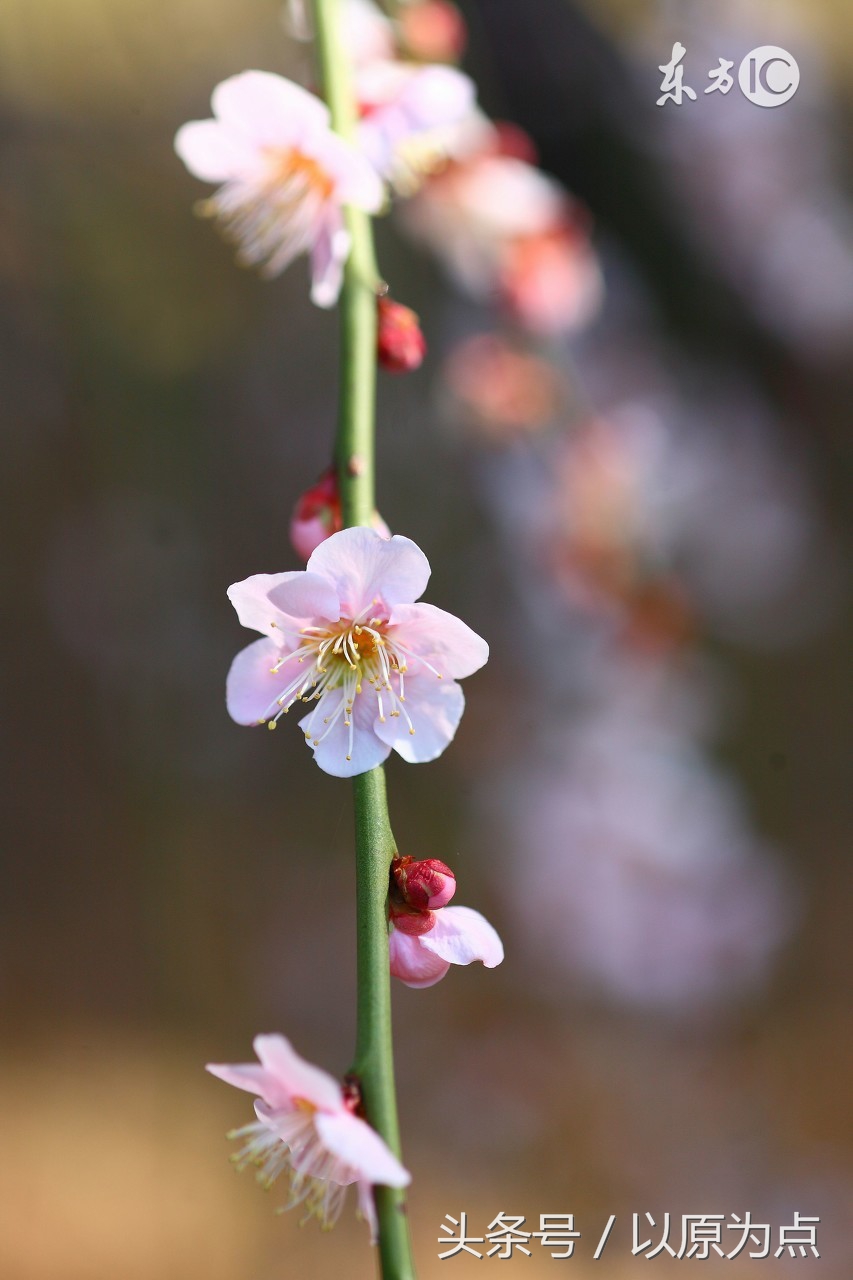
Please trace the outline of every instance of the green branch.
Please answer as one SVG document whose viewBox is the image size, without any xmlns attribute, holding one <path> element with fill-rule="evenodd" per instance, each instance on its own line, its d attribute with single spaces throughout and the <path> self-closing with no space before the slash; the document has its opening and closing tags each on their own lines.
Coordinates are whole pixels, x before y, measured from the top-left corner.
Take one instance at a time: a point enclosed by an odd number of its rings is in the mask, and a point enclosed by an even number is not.
<svg viewBox="0 0 853 1280">
<path fill-rule="evenodd" d="M 367 1119 L 399 1157 L 400 1151 L 393 1059 L 387 905 L 390 864 L 396 849 L 389 818 L 383 769 L 378 767 L 353 779 L 357 881 L 357 1040 L 353 1074 L 360 1083 Z M 376 287 L 379 280 L 375 259 L 371 219 L 363 212 L 349 208 L 345 215 L 352 242 L 341 297 L 340 401 L 336 453 L 344 526 L 371 525 L 375 504 Z M 352 140 L 358 115 L 347 56 L 340 37 L 340 0 L 314 0 L 317 57 L 324 93 L 336 132 Z M 379 1186 L 375 1189 L 382 1280 L 415 1280 L 403 1190 Z"/>
</svg>

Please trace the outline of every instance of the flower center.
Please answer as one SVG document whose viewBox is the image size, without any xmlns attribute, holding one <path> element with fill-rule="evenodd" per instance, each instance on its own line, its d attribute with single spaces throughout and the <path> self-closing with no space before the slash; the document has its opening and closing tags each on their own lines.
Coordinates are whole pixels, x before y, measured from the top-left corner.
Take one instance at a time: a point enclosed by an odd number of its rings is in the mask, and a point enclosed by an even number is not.
<svg viewBox="0 0 853 1280">
<path fill-rule="evenodd" d="M 348 732 L 347 761 L 352 759 L 356 699 L 364 693 L 366 685 L 376 693 L 379 721 L 400 717 L 406 722 L 410 735 L 416 732 L 405 706 L 405 677 L 410 659 L 415 659 L 439 679 L 443 676 L 428 662 L 408 649 L 394 633 L 389 633 L 387 616 L 368 616 L 379 602 L 375 600 L 355 618 L 342 618 L 338 622 L 301 628 L 299 647 L 280 656 L 270 672 L 276 674 L 294 664 L 309 668 L 293 676 L 270 704 L 260 722 L 275 730 L 278 720 L 296 703 L 317 703 L 305 726 L 306 738 L 315 748 L 329 735 L 341 719 Z"/>
<path fill-rule="evenodd" d="M 268 181 L 271 188 L 293 185 L 306 193 L 310 191 L 324 201 L 330 198 L 334 189 L 334 182 L 317 160 L 294 148 L 280 149 L 268 148 L 267 153 L 269 164 L 269 174 Z"/>
</svg>

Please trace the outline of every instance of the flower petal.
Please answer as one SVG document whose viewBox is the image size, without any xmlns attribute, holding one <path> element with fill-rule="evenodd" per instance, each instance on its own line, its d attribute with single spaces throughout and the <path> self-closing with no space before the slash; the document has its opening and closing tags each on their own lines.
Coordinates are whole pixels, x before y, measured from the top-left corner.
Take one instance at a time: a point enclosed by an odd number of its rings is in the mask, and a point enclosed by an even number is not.
<svg viewBox="0 0 853 1280">
<path fill-rule="evenodd" d="M 358 527 L 343 530 L 331 536 L 315 550 L 308 562 L 307 571 L 323 575 L 335 585 L 341 601 L 342 613 L 355 617 L 376 599 L 390 608 L 397 603 L 412 602 L 423 593 L 430 575 L 429 561 L 413 541 L 400 535 L 385 540 L 373 529 Z"/>
<path fill-rule="evenodd" d="M 283 644 L 286 636 L 294 637 L 305 615 L 290 616 L 280 607 L 272 603 L 269 594 L 277 588 L 282 588 L 304 575 L 302 570 L 277 574 L 256 574 L 229 587 L 227 594 L 236 611 L 242 625 L 269 635 Z"/>
<path fill-rule="evenodd" d="M 303 571 L 279 576 L 283 579 L 269 589 L 269 599 L 282 613 L 295 620 L 319 619 L 337 621 L 340 616 L 340 604 L 337 593 L 326 577 Z"/>
<path fill-rule="evenodd" d="M 286 676 L 280 672 L 274 675 L 271 670 L 281 654 L 281 650 L 271 639 L 261 638 L 238 652 L 233 661 L 226 680 L 226 704 L 229 715 L 240 725 L 256 725 L 266 719 L 272 705 L 285 686 Z"/>
<path fill-rule="evenodd" d="M 412 988 L 425 988 L 433 985 L 443 978 L 449 969 L 450 962 L 441 958 L 434 953 L 421 947 L 422 937 L 407 935 L 392 927 L 389 938 L 390 973 Z"/>
<path fill-rule="evenodd" d="M 258 163 L 257 151 L 243 139 L 225 129 L 217 120 L 190 121 L 180 128 L 175 137 L 174 146 L 178 155 L 192 174 L 203 181 L 222 182 L 236 176 L 245 176 L 251 173 Z"/>
<path fill-rule="evenodd" d="M 487 642 L 454 615 L 427 603 L 396 604 L 391 612 L 389 638 L 396 637 L 417 655 L 426 659 L 444 675 L 457 679 L 468 676 L 483 666 L 488 659 L 489 649 Z M 418 667 L 416 662 L 412 667 L 412 675 L 418 675 Z"/>
<path fill-rule="evenodd" d="M 373 166 L 361 151 L 334 133 L 325 134 L 311 146 L 311 154 L 321 166 L 335 181 L 335 199 L 342 204 L 350 204 L 370 213 L 378 213 L 385 201 L 385 189 L 383 181 Z"/>
<path fill-rule="evenodd" d="M 364 1121 L 346 1110 L 333 1114 L 319 1113 L 314 1120 L 319 1137 L 328 1150 L 352 1168 L 358 1179 L 367 1179 L 370 1183 L 397 1187 L 407 1186 L 411 1180 L 410 1175 L 379 1135 Z"/>
<path fill-rule="evenodd" d="M 376 696 L 366 685 L 362 694 L 356 696 L 352 716 L 352 743 L 350 747 L 350 729 L 344 724 L 344 715 L 340 714 L 331 727 L 323 723 L 323 716 L 334 716 L 344 695 L 342 691 L 337 695 L 333 692 L 326 695 L 321 715 L 318 707 L 299 722 L 307 737 L 311 725 L 315 737 L 323 739 L 316 745 L 310 740 L 316 762 L 325 772 L 338 777 L 351 777 L 369 770 L 384 761 L 390 753 L 390 746 L 377 737 L 374 728 L 377 712 Z"/>
<path fill-rule="evenodd" d="M 231 77 L 217 85 L 211 98 L 215 115 L 230 129 L 251 139 L 258 146 L 286 146 L 329 127 L 329 112 L 325 104 L 315 96 L 289 80 L 269 72 L 250 70 Z"/>
<path fill-rule="evenodd" d="M 496 931 L 480 913 L 467 907 L 447 907 L 436 913 L 436 922 L 434 928 L 418 940 L 422 946 L 442 959 L 455 964 L 466 965 L 474 961 L 481 961 L 489 969 L 501 963 L 504 957 L 503 945 Z"/>
<path fill-rule="evenodd" d="M 257 1095 L 273 1110 L 290 1110 L 293 1105 L 290 1095 L 280 1084 L 273 1075 L 257 1064 L 248 1062 L 247 1064 L 206 1064 L 205 1069 L 216 1077 L 233 1086 Z"/>
<path fill-rule="evenodd" d="M 337 216 L 327 218 L 311 250 L 311 300 L 317 306 L 327 309 L 336 304 L 342 283 L 344 266 L 350 251 L 351 238 L 341 221 L 339 211 L 335 211 Z"/>
<path fill-rule="evenodd" d="M 367 1223 L 370 1234 L 370 1242 L 375 1245 L 378 1240 L 378 1222 L 374 1199 L 372 1186 L 369 1181 L 362 1179 L 357 1185 L 359 1211 Z"/>
<path fill-rule="evenodd" d="M 292 1098 L 302 1099 L 325 1111 L 336 1112 L 344 1109 L 342 1089 L 336 1080 L 327 1072 L 309 1063 L 296 1053 L 289 1041 L 278 1033 L 255 1036 L 253 1047 L 265 1071 L 276 1079 Z"/>
<path fill-rule="evenodd" d="M 407 676 L 405 685 L 406 695 L 405 707 L 415 733 L 411 733 L 404 716 L 388 717 L 383 724 L 377 718 L 374 728 L 376 735 L 394 749 L 409 763 L 428 762 L 441 754 L 455 735 L 465 704 L 464 694 L 458 684 L 449 680 L 440 681 L 429 674 L 421 676 Z"/>
</svg>

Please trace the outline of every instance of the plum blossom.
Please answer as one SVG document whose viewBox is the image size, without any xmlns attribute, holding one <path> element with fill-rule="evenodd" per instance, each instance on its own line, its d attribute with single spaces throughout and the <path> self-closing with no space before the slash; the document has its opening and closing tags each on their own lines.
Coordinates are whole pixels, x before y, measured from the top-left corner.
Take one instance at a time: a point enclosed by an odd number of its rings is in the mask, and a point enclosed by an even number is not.
<svg viewBox="0 0 853 1280">
<path fill-rule="evenodd" d="M 378 1184 L 402 1188 L 410 1183 L 410 1175 L 378 1134 L 354 1113 L 356 1102 L 330 1074 L 300 1058 L 283 1035 L 258 1035 L 252 1043 L 260 1063 L 236 1064 L 208 1064 L 206 1070 L 227 1083 L 259 1096 L 255 1104 L 257 1120 L 229 1134 L 230 1138 L 247 1140 L 232 1159 L 239 1170 L 255 1164 L 259 1183 L 268 1189 L 285 1169 L 290 1173 L 290 1196 L 286 1210 L 304 1203 L 307 1217 L 316 1216 L 324 1227 L 333 1225 L 340 1214 L 348 1185 L 357 1183 L 359 1210 L 368 1222 L 374 1242 L 378 1231 L 371 1187 Z"/>
<path fill-rule="evenodd" d="M 384 201 L 384 185 L 369 160 L 331 130 L 329 110 L 318 98 L 289 80 L 267 72 L 248 70 L 219 83 L 212 95 L 213 119 L 186 123 L 176 134 L 175 150 L 193 175 L 205 181 L 223 184 L 201 207 L 202 214 L 218 219 L 227 238 L 239 246 L 239 259 L 247 264 L 258 264 L 266 277 L 274 277 L 302 253 L 310 254 L 312 266 L 312 300 L 322 308 L 335 304 L 350 246 L 342 211 L 346 203 L 375 214 Z"/>
<path fill-rule="evenodd" d="M 466 965 L 479 960 L 488 968 L 496 967 L 504 958 L 503 946 L 497 932 L 480 913 L 470 908 L 458 906 L 413 914 L 391 915 L 389 942 L 391 974 L 412 988 L 425 988 L 433 985 L 443 978 L 452 964 Z"/>
<path fill-rule="evenodd" d="M 589 321 L 599 308 L 602 292 L 601 274 L 581 211 L 560 185 L 517 154 L 517 131 L 494 130 L 480 138 L 480 145 L 430 178 L 401 212 L 408 230 L 436 254 L 459 287 L 478 300 L 498 302 L 531 331 L 546 334 L 571 332 Z"/>
<path fill-rule="evenodd" d="M 387 540 L 374 530 L 360 527 L 338 531 L 315 548 L 304 572 L 258 574 L 230 587 L 228 593 L 242 624 L 264 634 L 235 657 L 227 681 L 227 710 L 239 724 L 275 726 L 296 704 L 312 706 L 299 723 L 320 767 L 334 776 L 349 777 L 377 766 L 395 749 L 408 762 L 426 762 L 440 755 L 454 736 L 464 708 L 464 696 L 457 681 L 479 669 L 488 659 L 488 645 L 462 621 L 435 606 L 418 602 L 431 573 L 424 553 L 410 539 L 397 535 Z"/>
<path fill-rule="evenodd" d="M 358 134 L 359 145 L 376 169 L 402 194 L 409 195 L 419 187 L 425 175 L 442 166 L 456 142 L 458 129 L 474 110 L 475 88 L 470 78 L 456 68 L 440 65 L 422 65 L 394 60 L 376 60 L 365 64 L 356 74 L 356 90 L 361 116 Z"/>
<path fill-rule="evenodd" d="M 501 963 L 504 957 L 503 946 L 495 930 L 480 913 L 466 907 L 446 907 L 455 893 L 456 881 L 452 869 L 437 859 L 415 860 L 411 857 L 398 857 L 392 861 L 389 892 L 389 948 L 391 973 L 410 987 L 423 988 L 436 984 L 449 970 L 451 963 L 465 965 L 479 960 L 489 969 Z"/>
</svg>

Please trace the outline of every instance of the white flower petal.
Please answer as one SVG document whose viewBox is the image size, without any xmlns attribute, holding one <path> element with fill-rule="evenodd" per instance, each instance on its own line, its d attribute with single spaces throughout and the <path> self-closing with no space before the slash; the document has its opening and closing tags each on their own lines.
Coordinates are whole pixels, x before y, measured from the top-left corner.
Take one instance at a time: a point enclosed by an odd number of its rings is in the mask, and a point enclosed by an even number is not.
<svg viewBox="0 0 853 1280">
<path fill-rule="evenodd" d="M 334 1112 L 344 1108 L 342 1089 L 336 1080 L 327 1072 L 309 1063 L 296 1053 L 287 1039 L 279 1034 L 268 1034 L 255 1037 L 253 1047 L 263 1067 L 269 1075 L 273 1076 L 288 1093 L 291 1099 L 298 1098 L 306 1101 L 321 1109 Z"/>
<path fill-rule="evenodd" d="M 329 112 L 324 103 L 314 95 L 283 77 L 263 71 L 249 70 L 229 78 L 217 85 L 211 97 L 214 114 L 231 129 L 251 139 L 260 146 L 280 147 L 289 145 L 309 135 L 321 132 L 329 126 Z"/>
<path fill-rule="evenodd" d="M 308 563 L 308 571 L 325 576 L 334 584 L 339 594 L 343 613 L 353 617 L 369 606 L 375 598 L 390 608 L 397 603 L 412 602 L 423 593 L 430 575 L 429 562 L 421 550 L 410 539 L 397 535 L 387 540 L 370 528 L 359 527 L 343 530 L 331 536 L 314 551 Z"/>
<path fill-rule="evenodd" d="M 334 179 L 336 199 L 342 204 L 350 204 L 370 213 L 376 213 L 382 208 L 385 200 L 385 186 L 379 174 L 366 156 L 352 144 L 332 132 L 328 132 L 311 144 L 310 153 L 325 171 Z"/>
<path fill-rule="evenodd" d="M 436 921 L 432 930 L 418 939 L 422 946 L 442 959 L 454 964 L 466 965 L 474 961 L 480 961 L 489 969 L 501 963 L 504 957 L 503 945 L 496 931 L 480 913 L 467 907 L 445 907 L 436 913 Z"/>
<path fill-rule="evenodd" d="M 328 1150 L 351 1167 L 355 1175 L 354 1179 L 365 1179 L 371 1183 L 399 1187 L 409 1185 L 410 1175 L 376 1132 L 366 1122 L 346 1111 L 334 1114 L 318 1114 L 314 1120 L 319 1137 Z"/>
<path fill-rule="evenodd" d="M 343 225 L 340 213 L 336 210 L 336 217 L 328 218 L 311 251 L 311 300 L 317 306 L 327 309 L 335 305 L 338 299 L 343 279 L 344 267 L 350 251 L 351 243 L 350 235 Z"/>
<path fill-rule="evenodd" d="M 241 650 L 234 658 L 226 680 L 226 703 L 229 714 L 238 723 L 244 725 L 256 725 L 268 715 L 270 707 L 285 686 L 286 677 L 282 673 L 274 674 L 270 671 L 280 656 L 281 650 L 271 639 L 261 638 Z"/>
<path fill-rule="evenodd" d="M 384 761 L 390 753 L 390 747 L 376 736 L 373 727 L 377 712 L 376 696 L 372 689 L 365 687 L 361 695 L 356 695 L 352 715 L 352 739 L 350 743 L 350 728 L 346 726 L 342 712 L 331 726 L 324 723 L 324 718 L 334 717 L 344 696 L 342 691 L 331 691 L 323 700 L 322 708 L 317 707 L 300 721 L 300 726 L 307 735 L 310 725 L 314 737 L 322 739 L 317 746 L 310 740 L 316 762 L 325 772 L 338 777 L 351 777 L 369 770 Z"/>
<path fill-rule="evenodd" d="M 340 616 L 340 604 L 337 593 L 328 579 L 319 575 L 303 571 L 280 576 L 283 580 L 271 586 L 269 593 L 270 602 L 285 615 L 297 620 L 312 620 L 337 621 Z"/>
<path fill-rule="evenodd" d="M 470 675 L 484 665 L 489 655 L 489 646 L 480 636 L 454 615 L 427 603 L 396 604 L 390 614 L 389 638 L 396 636 L 416 654 L 426 659 L 444 675 L 457 679 Z M 417 662 L 411 662 L 412 675 L 419 674 Z"/>
<path fill-rule="evenodd" d="M 229 587 L 227 594 L 236 611 L 241 625 L 271 636 L 281 643 L 297 633 L 302 615 L 292 616 L 270 600 L 270 593 L 301 577 L 302 570 L 276 574 L 256 574 Z"/>
<path fill-rule="evenodd" d="M 222 182 L 237 176 L 245 177 L 252 174 L 259 166 L 256 148 L 227 130 L 217 120 L 191 121 L 181 127 L 175 136 L 174 145 L 178 155 L 192 174 L 203 181 Z"/>
<path fill-rule="evenodd" d="M 455 735 L 465 704 L 464 695 L 460 686 L 452 680 L 439 681 L 429 673 L 415 677 L 411 673 L 406 678 L 406 696 L 405 707 L 415 732 L 410 734 L 408 723 L 403 716 L 387 717 L 383 724 L 377 719 L 374 728 L 376 735 L 392 747 L 409 763 L 429 762 L 441 754 Z"/>
<path fill-rule="evenodd" d="M 389 939 L 390 973 L 408 986 L 417 989 L 433 986 L 444 977 L 450 966 L 450 962 L 443 959 L 421 946 L 422 937 L 409 936 L 392 927 Z"/>
</svg>

